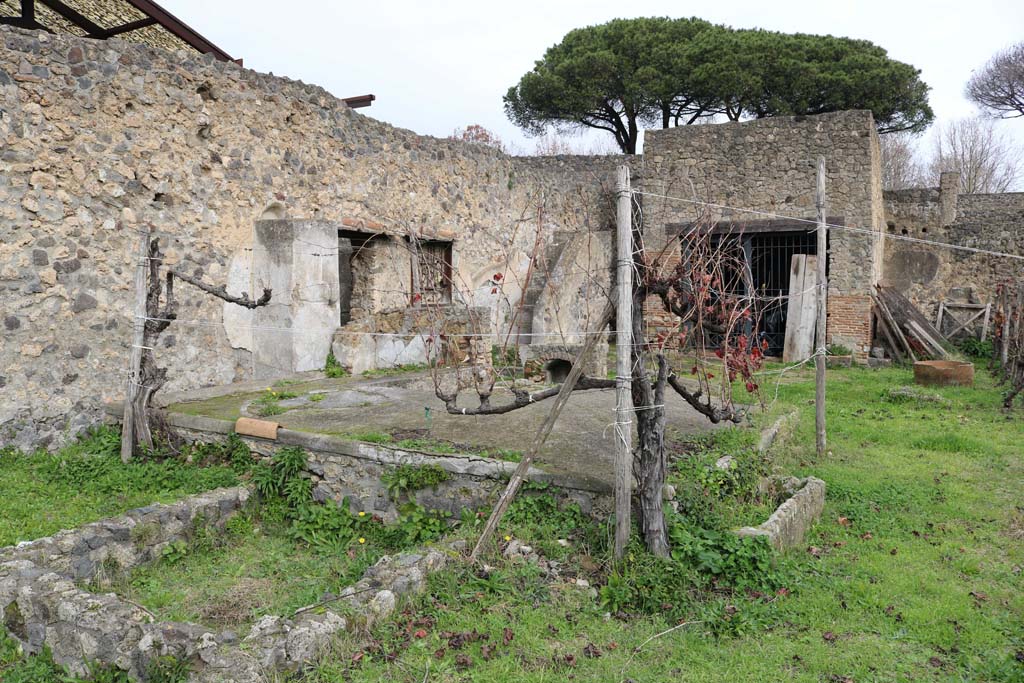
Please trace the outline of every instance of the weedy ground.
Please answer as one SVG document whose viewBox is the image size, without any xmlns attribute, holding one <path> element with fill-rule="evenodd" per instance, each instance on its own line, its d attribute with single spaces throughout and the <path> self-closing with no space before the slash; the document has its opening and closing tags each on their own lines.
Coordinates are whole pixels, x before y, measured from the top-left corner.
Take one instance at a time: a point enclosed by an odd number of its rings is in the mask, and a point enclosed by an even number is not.
<svg viewBox="0 0 1024 683">
<path fill-rule="evenodd" d="M 529 563 L 494 560 L 491 572 L 459 568 L 433 577 L 429 594 L 407 606 L 402 617 L 358 642 L 343 643 L 302 681 L 631 681 L 1024 681 L 1024 507 L 1024 414 L 1007 414 L 1000 409 L 1000 389 L 980 370 L 975 388 L 909 389 L 913 374 L 907 369 L 872 370 L 855 368 L 828 370 L 828 454 L 818 459 L 814 450 L 813 375 L 809 369 L 787 373 L 777 389 L 771 375 L 763 382 L 770 412 L 760 422 L 797 407 L 802 416 L 793 434 L 774 455 L 768 469 L 823 478 L 828 486 L 826 509 L 804 546 L 775 559 L 762 585 L 748 575 L 751 563 L 736 562 L 712 580 L 693 572 L 703 553 L 726 555 L 720 543 L 700 543 L 669 564 L 653 561 L 637 546 L 620 574 L 606 567 L 606 532 L 600 528 L 584 534 L 572 519 L 521 519 L 504 530 L 563 562 L 564 581 L 545 580 Z M 704 502 L 732 485 L 685 460 L 672 474 L 710 478 L 679 497 L 706 528 L 745 522 L 762 512 L 757 502 L 743 496 L 719 498 L 725 505 Z M 748 437 L 736 435 L 697 451 L 697 460 L 707 463 L 721 451 L 741 452 Z M 601 587 L 598 596 L 574 584 L 573 575 Z M 645 602 L 639 592 L 666 600 L 661 609 Z M 560 536 L 573 540 L 569 550 L 552 542 Z M 666 586 L 671 597 L 656 596 Z"/>
<path fill-rule="evenodd" d="M 670 439 L 674 456 L 670 473 L 679 510 L 671 515 L 673 558 L 657 561 L 635 543 L 622 567 L 608 566 L 608 525 L 593 523 L 539 486 L 517 499 L 501 532 L 503 547 L 514 540 L 534 546 L 549 567 L 547 572 L 527 560 L 492 557 L 486 567 L 455 566 L 430 578 L 428 593 L 406 603 L 391 622 L 341 638 L 321 662 L 294 681 L 618 681 L 1024 681 L 1024 496 L 1024 414 L 1002 412 L 1000 388 L 980 370 L 975 388 L 911 389 L 909 369 L 829 369 L 828 400 L 829 453 L 819 458 L 814 452 L 813 372 L 806 368 L 762 379 L 769 411 L 755 419 L 761 426 L 795 407 L 802 413 L 794 432 L 766 461 L 753 450 L 754 430 L 728 430 L 694 443 Z M 248 580 L 291 579 L 295 587 L 341 583 L 360 568 L 360 556 L 331 567 L 330 553 L 293 553 L 269 532 L 256 533 L 238 528 L 223 546 L 191 552 L 149 584 L 147 602 L 201 602 L 216 594 L 221 553 L 237 560 Z M 803 545 L 781 556 L 756 543 L 737 541 L 728 529 L 762 520 L 775 504 L 754 494 L 756 479 L 768 472 L 818 476 L 829 486 L 824 514 Z M 69 484 L 65 496 L 46 495 L 47 519 L 34 524 L 31 512 L 12 525 L 0 514 L 0 528 L 8 541 L 37 535 L 110 513 L 100 498 Z M 21 509 L 31 492 L 52 491 L 53 466 L 8 455 L 0 477 L 0 512 Z M 39 659 L 22 664 L 0 640 L 0 678 L 27 682 Z M 474 538 L 482 520 L 466 514 L 453 534 Z M 291 608 L 291 597 L 271 591 L 263 599 L 279 612 Z M 735 456 L 736 468 L 717 471 L 712 464 L 724 454 Z M 156 495 L 121 487 L 124 503 Z M 415 537 L 424 523 L 411 516 L 403 533 Z M 189 581 L 194 597 L 177 597 Z M 344 525 L 346 539 L 358 532 Z"/>
<path fill-rule="evenodd" d="M 336 594 L 359 579 L 367 567 L 380 558 L 380 549 L 358 546 L 347 552 L 331 553 L 319 552 L 293 540 L 284 524 L 263 518 L 254 507 L 231 519 L 223 534 L 213 532 L 193 537 L 190 543 L 173 548 L 158 562 L 132 570 L 131 575 L 115 577 L 112 583 L 94 586 L 100 592 L 112 591 L 146 607 L 160 620 L 198 623 L 212 628 L 233 630 L 244 636 L 252 622 L 265 615 L 291 616 L 300 608 L 319 602 L 326 593 Z"/>
<path fill-rule="evenodd" d="M 183 458 L 142 458 L 124 466 L 120 460 L 120 433 L 113 428 L 99 428 L 56 453 L 25 454 L 11 449 L 0 449 L 0 547 L 45 536 L 155 502 L 170 503 L 192 494 L 238 483 L 238 477 L 226 463 L 207 467 L 200 467 L 186 463 Z"/>
</svg>

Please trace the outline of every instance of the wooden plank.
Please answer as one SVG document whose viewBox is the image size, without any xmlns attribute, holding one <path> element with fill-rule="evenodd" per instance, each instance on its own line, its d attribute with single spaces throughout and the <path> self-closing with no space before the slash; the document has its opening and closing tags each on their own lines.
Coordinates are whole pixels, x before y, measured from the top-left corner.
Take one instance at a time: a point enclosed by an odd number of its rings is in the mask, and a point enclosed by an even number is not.
<svg viewBox="0 0 1024 683">
<path fill-rule="evenodd" d="M 898 362 L 902 363 L 904 359 L 904 355 L 900 347 L 897 343 L 883 315 L 876 304 L 875 309 L 875 315 L 877 326 L 882 332 L 893 354 Z"/>
<path fill-rule="evenodd" d="M 986 341 L 990 321 L 991 313 L 991 303 L 987 303 L 985 309 L 980 340 L 982 342 Z"/>
<path fill-rule="evenodd" d="M 784 362 L 799 362 L 808 359 L 813 352 L 815 316 L 817 305 L 817 289 L 815 285 L 816 257 L 802 254 L 796 254 L 792 256 L 787 317 L 783 355 Z"/>
<path fill-rule="evenodd" d="M 546 441 L 554 424 L 582 374 L 586 359 L 596 343 L 601 331 L 609 324 L 615 309 L 615 301 L 610 297 L 594 329 L 585 335 L 585 341 L 574 360 L 568 376 L 561 386 L 550 411 L 535 436 L 528 450 L 518 465 L 492 512 L 471 554 L 471 559 L 475 562 L 493 536 L 503 516 L 524 480 L 534 459 Z"/>
<path fill-rule="evenodd" d="M 817 239 L 816 282 L 817 288 L 815 344 L 816 394 L 815 398 L 816 450 L 819 459 L 826 454 L 826 415 L 825 411 L 826 393 L 826 360 L 825 356 L 827 308 L 827 237 L 825 184 L 826 180 L 826 161 L 824 156 L 819 156 L 817 160 L 816 207 L 817 211 Z"/>
<path fill-rule="evenodd" d="M 901 323 L 905 331 L 910 320 L 914 320 L 930 337 L 940 342 L 946 342 L 946 338 L 908 299 L 895 289 L 888 287 L 878 287 L 880 296 L 884 299 L 888 308 L 896 320 Z"/>
<path fill-rule="evenodd" d="M 917 320 L 911 320 L 908 324 L 910 328 L 918 339 L 926 344 L 939 357 L 945 359 L 949 357 L 949 355 L 940 343 L 927 331 L 923 327 Z"/>
<path fill-rule="evenodd" d="M 916 362 L 918 359 L 912 347 L 883 299 L 880 295 L 871 294 L 873 300 L 879 310 L 885 318 L 887 324 L 901 344 L 912 362 Z"/>
</svg>

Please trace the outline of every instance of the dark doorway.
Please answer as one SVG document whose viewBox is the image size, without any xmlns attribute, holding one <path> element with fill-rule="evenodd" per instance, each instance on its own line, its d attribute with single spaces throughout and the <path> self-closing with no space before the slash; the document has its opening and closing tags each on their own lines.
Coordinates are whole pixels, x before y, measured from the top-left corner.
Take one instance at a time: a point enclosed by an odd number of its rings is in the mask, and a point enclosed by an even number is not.
<svg viewBox="0 0 1024 683">
<path fill-rule="evenodd" d="M 562 359 L 555 359 L 548 362 L 545 366 L 545 372 L 549 382 L 555 384 L 561 384 L 567 379 L 572 369 L 572 363 Z"/>
<path fill-rule="evenodd" d="M 362 267 L 368 260 L 369 243 L 374 235 L 350 230 L 340 230 L 338 234 L 338 248 L 340 325 L 346 325 L 352 318 L 352 300 L 354 291 L 358 291 L 357 280 L 364 277 L 367 271 Z"/>
</svg>

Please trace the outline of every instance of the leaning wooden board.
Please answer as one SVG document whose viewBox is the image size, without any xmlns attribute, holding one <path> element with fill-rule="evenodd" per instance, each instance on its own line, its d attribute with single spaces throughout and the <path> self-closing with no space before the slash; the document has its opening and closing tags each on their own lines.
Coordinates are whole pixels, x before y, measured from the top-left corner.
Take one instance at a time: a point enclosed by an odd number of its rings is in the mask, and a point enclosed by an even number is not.
<svg viewBox="0 0 1024 683">
<path fill-rule="evenodd" d="M 812 355 L 815 335 L 815 325 L 818 290 L 816 286 L 816 257 L 812 255 L 796 254 L 792 256 L 787 317 L 783 355 L 784 362 L 797 362 L 805 360 Z"/>
</svg>

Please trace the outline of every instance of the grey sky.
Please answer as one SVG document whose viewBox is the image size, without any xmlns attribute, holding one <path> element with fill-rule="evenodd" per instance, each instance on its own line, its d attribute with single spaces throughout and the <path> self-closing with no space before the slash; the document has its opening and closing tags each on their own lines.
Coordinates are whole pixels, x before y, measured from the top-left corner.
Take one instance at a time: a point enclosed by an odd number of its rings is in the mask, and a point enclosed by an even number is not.
<svg viewBox="0 0 1024 683">
<path fill-rule="evenodd" d="M 973 114 L 975 109 L 961 95 L 968 76 L 998 49 L 1024 39 L 1024 3 L 1019 0 L 926 1 L 886 0 L 747 1 L 691 3 L 645 0 L 624 3 L 601 0 L 489 2 L 479 1 L 442 2 L 395 0 L 335 2 L 311 0 L 161 0 L 168 9 L 251 68 L 316 83 L 340 97 L 374 93 L 379 99 L 363 113 L 422 134 L 447 136 L 456 128 L 477 122 L 525 150 L 534 146 L 504 116 L 501 97 L 544 52 L 572 28 L 599 23 L 616 17 L 693 15 L 738 27 L 831 34 L 871 40 L 889 51 L 890 56 L 917 66 L 932 89 L 930 98 L 939 120 Z M 1000 124 L 1024 146 L 1024 118 Z"/>
</svg>

